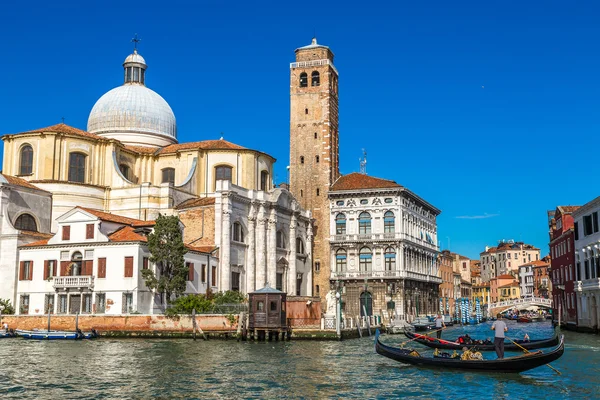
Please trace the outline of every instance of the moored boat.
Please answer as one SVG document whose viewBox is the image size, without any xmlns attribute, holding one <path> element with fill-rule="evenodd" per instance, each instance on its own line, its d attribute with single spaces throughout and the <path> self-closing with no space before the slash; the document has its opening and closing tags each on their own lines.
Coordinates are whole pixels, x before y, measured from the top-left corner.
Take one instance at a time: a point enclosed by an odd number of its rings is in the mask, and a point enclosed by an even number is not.
<svg viewBox="0 0 600 400">
<path fill-rule="evenodd" d="M 492 342 L 486 343 L 482 341 L 475 340 L 471 343 L 460 343 L 458 339 L 454 340 L 450 340 L 438 339 L 430 336 L 409 332 L 405 332 L 405 335 L 410 339 L 416 342 L 432 348 L 455 350 L 461 350 L 465 347 L 470 348 L 475 348 L 479 351 L 491 351 L 495 350 L 494 344 Z M 504 350 L 520 350 L 520 347 L 524 348 L 528 350 L 549 347 L 557 345 L 559 342 L 559 337 L 555 335 L 551 338 L 528 340 L 514 340 L 519 346 L 509 341 L 505 341 Z"/>
<path fill-rule="evenodd" d="M 375 349 L 377 353 L 383 356 L 403 363 L 426 367 L 469 370 L 483 371 L 516 373 L 526 371 L 547 364 L 556 360 L 562 356 L 564 352 L 564 336 L 561 335 L 559 343 L 557 347 L 546 353 L 539 351 L 522 355 L 500 359 L 463 359 L 460 357 L 424 357 L 414 350 L 389 346 L 381 343 L 379 336 L 379 331 L 377 331 L 375 341 Z"/>
<path fill-rule="evenodd" d="M 528 317 L 524 316 L 520 316 L 517 318 L 517 322 L 526 323 L 531 323 L 532 321 L 532 319 Z"/>
<path fill-rule="evenodd" d="M 97 331 L 93 329 L 89 332 L 85 333 L 78 329 L 75 331 L 70 331 L 26 330 L 16 330 L 16 334 L 21 337 L 25 339 L 46 340 L 71 340 L 92 339 L 98 337 Z"/>
<path fill-rule="evenodd" d="M 6 331 L 0 332 L 0 338 L 5 338 L 16 337 L 16 332 L 15 334 L 14 330 L 11 329 Z"/>
<path fill-rule="evenodd" d="M 411 324 L 417 332 L 418 331 L 423 331 L 431 329 L 435 326 L 435 323 L 431 321 L 426 317 L 417 317 Z"/>
</svg>

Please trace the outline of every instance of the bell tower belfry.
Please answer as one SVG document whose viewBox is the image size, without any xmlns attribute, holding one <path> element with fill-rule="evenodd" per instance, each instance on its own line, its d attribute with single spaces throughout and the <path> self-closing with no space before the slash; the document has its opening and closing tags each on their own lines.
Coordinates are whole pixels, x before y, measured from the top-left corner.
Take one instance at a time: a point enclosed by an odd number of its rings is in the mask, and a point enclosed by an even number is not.
<svg viewBox="0 0 600 400">
<path fill-rule="evenodd" d="M 311 210 L 315 222 L 313 244 L 313 295 L 319 295 L 324 299 L 330 288 L 330 265 L 329 232 L 330 218 L 328 194 L 330 187 L 339 176 L 338 105 L 338 73 L 333 63 L 334 55 L 329 47 L 318 44 L 314 37 L 311 44 L 295 50 L 296 61 L 290 64 L 290 190 L 304 209 Z"/>
</svg>

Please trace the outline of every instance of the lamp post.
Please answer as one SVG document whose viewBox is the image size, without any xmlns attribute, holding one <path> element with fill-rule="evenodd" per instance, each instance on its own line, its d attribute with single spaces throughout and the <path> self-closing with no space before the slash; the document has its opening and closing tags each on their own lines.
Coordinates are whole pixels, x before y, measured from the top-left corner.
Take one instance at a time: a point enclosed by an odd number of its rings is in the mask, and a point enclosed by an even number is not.
<svg viewBox="0 0 600 400">
<path fill-rule="evenodd" d="M 335 293 L 336 301 L 336 332 L 338 337 L 341 337 L 341 291 L 342 285 L 339 279 L 336 282 L 336 295 Z"/>
</svg>

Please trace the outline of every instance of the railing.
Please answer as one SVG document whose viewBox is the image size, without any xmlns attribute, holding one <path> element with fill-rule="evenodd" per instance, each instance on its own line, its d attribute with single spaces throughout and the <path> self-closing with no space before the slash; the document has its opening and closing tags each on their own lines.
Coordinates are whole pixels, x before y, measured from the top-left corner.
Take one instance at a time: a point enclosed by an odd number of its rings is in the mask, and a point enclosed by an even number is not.
<svg viewBox="0 0 600 400">
<path fill-rule="evenodd" d="M 306 68 L 325 65 L 329 65 L 333 68 L 335 72 L 339 74 L 337 70 L 333 64 L 329 59 L 320 59 L 322 60 L 318 60 L 306 61 L 290 63 L 290 68 Z"/>
<path fill-rule="evenodd" d="M 392 233 L 378 233 L 356 234 L 340 234 L 330 235 L 330 242 L 357 242 L 380 241 L 386 241 L 405 240 L 436 250 L 439 248 L 433 243 L 431 243 L 423 239 L 417 238 L 404 233 L 390 232 Z"/>
<path fill-rule="evenodd" d="M 320 319 L 318 318 L 287 318 L 288 324 L 288 326 L 295 328 L 304 328 L 319 329 L 320 327 Z M 335 324 L 335 319 L 334 322 Z"/>
<path fill-rule="evenodd" d="M 532 297 L 530 298 L 524 298 L 513 300 L 508 300 L 489 304 L 489 309 L 496 308 L 507 307 L 527 304 L 534 305 L 540 305 L 550 307 L 552 306 L 552 300 L 550 299 Z"/>
<path fill-rule="evenodd" d="M 53 277 L 53 285 L 55 289 L 78 288 L 93 288 L 93 276 L 67 276 L 65 277 Z"/>
<path fill-rule="evenodd" d="M 333 271 L 331 274 L 331 280 L 342 279 L 357 279 L 372 278 L 376 279 L 381 278 L 393 278 L 408 279 L 436 283 L 442 283 L 442 279 L 438 277 L 409 271 L 374 271 L 353 271 L 339 272 Z"/>
<path fill-rule="evenodd" d="M 589 279 L 581 281 L 581 289 L 584 290 L 595 290 L 600 289 L 600 280 L 599 278 L 595 278 L 593 279 Z"/>
</svg>

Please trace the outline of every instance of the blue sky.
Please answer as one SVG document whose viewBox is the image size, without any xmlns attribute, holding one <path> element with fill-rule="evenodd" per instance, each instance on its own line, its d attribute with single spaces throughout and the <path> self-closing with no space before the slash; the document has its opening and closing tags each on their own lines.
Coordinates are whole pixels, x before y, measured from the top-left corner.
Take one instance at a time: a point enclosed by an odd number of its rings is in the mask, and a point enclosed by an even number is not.
<svg viewBox="0 0 600 400">
<path fill-rule="evenodd" d="M 600 3 L 592 2 L 537 1 L 471 2 L 461 1 L 337 2 L 187 1 L 129 3 L 108 1 L 82 2 L 3 2 L 0 6 L 0 77 L 0 133 L 13 133 L 59 123 L 64 116 L 66 123 L 85 130 L 90 109 L 102 94 L 122 83 L 122 62 L 132 49 L 131 39 L 136 32 L 143 39 L 139 47 L 148 64 L 147 85 L 168 100 L 177 118 L 180 142 L 220 138 L 267 152 L 277 158 L 277 181 L 285 181 L 289 155 L 289 63 L 294 61 L 294 49 L 309 43 L 315 31 L 319 42 L 331 46 L 340 75 L 340 160 L 342 173 L 358 172 L 362 147 L 368 151 L 368 174 L 397 181 L 443 211 L 437 222 L 442 247 L 473 257 L 500 239 L 522 240 L 540 247 L 544 255 L 548 250 L 546 210 L 562 205 L 580 205 L 598 196 L 598 150 L 600 75 L 599 36 Z"/>
</svg>

